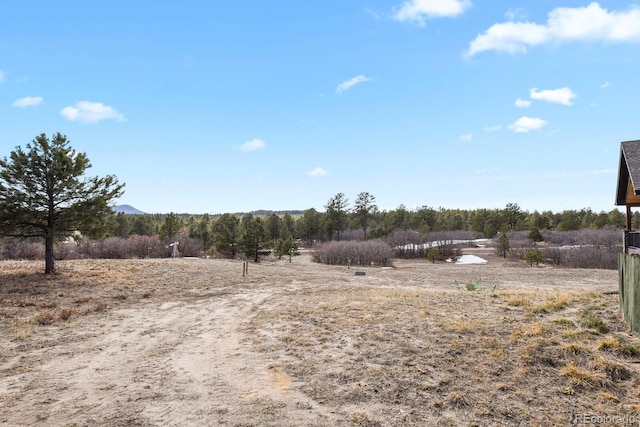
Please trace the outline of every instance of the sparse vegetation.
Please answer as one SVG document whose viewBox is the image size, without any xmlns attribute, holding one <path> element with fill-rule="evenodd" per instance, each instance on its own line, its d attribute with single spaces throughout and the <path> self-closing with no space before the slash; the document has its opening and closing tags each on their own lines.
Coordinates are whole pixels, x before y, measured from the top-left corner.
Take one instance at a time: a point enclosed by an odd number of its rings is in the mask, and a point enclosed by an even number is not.
<svg viewBox="0 0 640 427">
<path fill-rule="evenodd" d="M 484 286 L 483 282 L 479 279 L 474 282 L 472 282 L 465 284 L 460 283 L 456 280 L 454 281 L 454 285 L 457 289 L 471 291 L 475 291 L 482 290 Z"/>
<path fill-rule="evenodd" d="M 319 245 L 313 250 L 313 260 L 318 263 L 337 265 L 372 266 L 372 265 L 383 266 L 391 265 L 393 253 L 390 247 L 385 243 L 379 240 L 375 241 L 356 242 L 350 241 L 330 242 Z"/>
<path fill-rule="evenodd" d="M 90 424 L 89 419 L 110 419 L 115 424 L 145 424 L 136 399 L 145 399 L 145 406 L 171 409 L 163 418 L 168 424 L 186 420 L 198 424 L 272 425 L 279 423 L 298 425 L 354 424 L 371 425 L 511 425 L 516 414 L 521 425 L 565 425 L 567 410 L 607 415 L 638 412 L 640 339 L 630 336 L 619 315 L 618 296 L 599 292 L 617 284 L 617 273 L 603 270 L 530 269 L 517 261 L 468 266 L 404 259 L 394 268 L 369 268 L 365 277 L 356 277 L 344 268 L 310 262 L 308 251 L 294 262 L 269 260 L 250 267 L 248 276 L 241 276 L 242 263 L 234 260 L 192 259 L 170 260 L 76 260 L 59 262 L 59 273 L 45 280 L 34 262 L 2 262 L 0 294 L 0 380 L 11 387 L 2 397 L 8 424 L 35 424 L 37 416 L 51 424 Z M 66 399 L 89 388 L 81 411 L 49 410 L 47 404 L 29 411 L 33 399 Z M 483 284 L 500 285 L 497 292 L 468 292 L 455 290 L 450 283 L 472 284 L 481 276 Z M 215 397 L 215 408 L 205 404 Z"/>
</svg>

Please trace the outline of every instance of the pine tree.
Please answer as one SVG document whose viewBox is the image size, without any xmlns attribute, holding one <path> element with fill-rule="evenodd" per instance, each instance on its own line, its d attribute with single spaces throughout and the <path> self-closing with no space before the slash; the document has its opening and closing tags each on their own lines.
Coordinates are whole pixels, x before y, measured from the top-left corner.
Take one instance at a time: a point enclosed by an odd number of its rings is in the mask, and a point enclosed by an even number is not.
<svg viewBox="0 0 640 427">
<path fill-rule="evenodd" d="M 214 240 L 216 244 L 214 244 L 216 252 L 225 254 L 229 254 L 234 259 L 237 250 L 237 246 L 239 242 L 239 228 L 240 222 L 237 217 L 229 213 L 225 213 L 217 219 L 213 225 Z"/>
<path fill-rule="evenodd" d="M 334 233 L 336 234 L 337 240 L 340 240 L 340 233 L 345 230 L 346 226 L 347 213 L 348 199 L 346 199 L 344 193 L 339 193 L 330 199 L 325 207 L 326 208 L 326 212 L 324 216 L 324 227 L 330 240 L 333 238 Z"/>
<path fill-rule="evenodd" d="M 72 149 L 66 136 L 56 132 L 50 139 L 43 133 L 26 146 L 26 151 L 19 147 L 10 153 L 9 158 L 0 159 L 0 231 L 3 235 L 24 238 L 42 238 L 45 242 L 45 274 L 55 273 L 53 248 L 55 241 L 63 239 L 78 231 L 91 237 L 103 237 L 113 225 L 113 212 L 109 204 L 114 199 L 122 195 L 124 184 L 119 184 L 116 177 L 110 174 L 103 178 L 95 177 L 88 178 L 83 175 L 91 165 L 87 155 Z"/>
<path fill-rule="evenodd" d="M 179 217 L 174 213 L 172 212 L 166 215 L 160 227 L 159 233 L 161 238 L 162 237 L 171 239 L 177 234 L 179 233 L 182 227 L 182 223 Z"/>
<path fill-rule="evenodd" d="M 289 262 L 292 262 L 292 257 L 299 255 L 298 248 L 298 243 L 290 236 L 285 239 L 279 239 L 276 244 L 275 248 L 275 252 L 279 259 L 285 255 L 289 255 Z"/>
<path fill-rule="evenodd" d="M 502 258 L 506 258 L 506 253 L 510 250 L 510 246 L 508 237 L 506 233 L 502 232 L 500 235 L 498 243 L 497 248 L 498 253 L 504 257 Z"/>
<path fill-rule="evenodd" d="M 255 262 L 258 262 L 259 256 L 265 253 L 263 250 L 268 239 L 263 220 L 259 217 L 253 217 L 243 222 L 244 226 L 243 229 L 242 246 L 244 253 L 247 258 L 253 258 Z"/>
<path fill-rule="evenodd" d="M 367 232 L 370 224 L 371 217 L 379 210 L 375 202 L 375 197 L 367 192 L 363 192 L 357 195 L 354 208 L 354 214 L 358 224 L 363 229 L 365 241 L 367 238 Z"/>
</svg>

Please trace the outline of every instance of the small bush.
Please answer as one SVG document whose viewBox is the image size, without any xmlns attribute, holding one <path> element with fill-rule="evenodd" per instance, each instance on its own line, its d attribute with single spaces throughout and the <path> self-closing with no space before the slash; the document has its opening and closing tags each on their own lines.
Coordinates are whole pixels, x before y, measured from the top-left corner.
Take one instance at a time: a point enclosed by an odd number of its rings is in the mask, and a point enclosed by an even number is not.
<svg viewBox="0 0 640 427">
<path fill-rule="evenodd" d="M 605 334 L 609 332 L 608 326 L 598 317 L 592 312 L 588 310 L 584 310 L 580 315 L 579 325 L 583 327 L 594 330 L 601 334 Z"/>
<path fill-rule="evenodd" d="M 454 281 L 454 285 L 457 289 L 471 291 L 482 290 L 483 288 L 483 282 L 479 279 L 474 282 L 469 283 L 465 284 L 460 283 L 456 280 Z"/>
</svg>

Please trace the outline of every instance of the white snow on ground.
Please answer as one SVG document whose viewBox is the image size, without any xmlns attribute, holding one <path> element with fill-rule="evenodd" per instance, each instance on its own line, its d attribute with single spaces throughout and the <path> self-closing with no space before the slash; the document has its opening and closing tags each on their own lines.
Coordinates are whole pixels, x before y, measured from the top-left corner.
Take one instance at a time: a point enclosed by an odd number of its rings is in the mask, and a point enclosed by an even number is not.
<svg viewBox="0 0 640 427">
<path fill-rule="evenodd" d="M 475 255 L 463 255 L 457 260 L 456 264 L 486 264 L 488 261 L 482 258 Z"/>
<path fill-rule="evenodd" d="M 471 240 L 453 240 L 437 241 L 429 242 L 421 244 L 414 244 L 412 243 L 395 247 L 395 249 L 413 250 L 426 249 L 433 247 L 441 246 L 446 244 L 450 245 L 454 245 L 472 243 L 476 244 L 479 247 L 486 247 L 486 243 L 489 239 L 475 239 Z"/>
</svg>

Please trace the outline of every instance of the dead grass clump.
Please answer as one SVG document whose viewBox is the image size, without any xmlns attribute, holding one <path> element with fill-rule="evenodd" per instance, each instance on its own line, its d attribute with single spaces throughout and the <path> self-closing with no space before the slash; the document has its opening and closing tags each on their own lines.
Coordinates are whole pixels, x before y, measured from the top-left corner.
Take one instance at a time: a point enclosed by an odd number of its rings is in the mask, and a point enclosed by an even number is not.
<svg viewBox="0 0 640 427">
<path fill-rule="evenodd" d="M 34 297 L 27 297 L 23 299 L 16 301 L 15 304 L 18 307 L 27 307 L 50 308 L 54 308 L 57 306 L 57 302 L 53 301 L 49 301 L 41 299 Z"/>
<path fill-rule="evenodd" d="M 96 305 L 93 309 L 94 312 L 98 313 L 107 311 L 109 308 L 109 306 L 108 305 L 104 303 L 99 303 L 101 304 Z"/>
<path fill-rule="evenodd" d="M 565 343 L 560 346 L 561 351 L 568 356 L 587 356 L 591 354 L 591 350 L 583 344 L 575 343 Z"/>
<path fill-rule="evenodd" d="M 62 320 L 69 320 L 76 312 L 77 311 L 73 308 L 61 308 L 58 313 L 58 317 Z"/>
<path fill-rule="evenodd" d="M 381 423 L 371 419 L 366 413 L 362 412 L 353 412 L 349 418 L 349 419 L 353 424 L 365 427 L 371 427 L 380 426 Z"/>
<path fill-rule="evenodd" d="M 560 311 L 568 306 L 572 301 L 573 295 L 566 293 L 557 294 L 546 297 L 545 301 L 541 304 L 532 306 L 531 311 L 536 314 L 543 314 Z"/>
<path fill-rule="evenodd" d="M 18 340 L 24 340 L 32 336 L 34 331 L 34 326 L 32 320 L 19 320 L 13 323 L 13 329 L 14 337 Z"/>
<path fill-rule="evenodd" d="M 461 408 L 470 406 L 470 403 L 466 396 L 464 392 L 458 391 L 454 391 L 450 393 L 449 392 L 448 398 L 449 402 L 453 407 L 457 408 Z"/>
<path fill-rule="evenodd" d="M 511 335 L 511 341 L 517 341 L 523 338 L 536 337 L 542 336 L 549 333 L 552 330 L 542 322 L 539 321 L 531 324 L 525 324 L 514 329 Z"/>
<path fill-rule="evenodd" d="M 620 401 L 619 397 L 612 393 L 608 391 L 603 390 L 599 390 L 597 393 L 597 398 L 600 403 L 608 404 L 613 403 L 619 403 Z"/>
<path fill-rule="evenodd" d="M 507 304 L 510 306 L 517 307 L 527 307 L 531 305 L 531 301 L 528 299 L 522 296 L 517 296 L 519 297 L 514 297 L 508 300 Z"/>
<path fill-rule="evenodd" d="M 617 335 L 600 340 L 597 344 L 597 348 L 602 351 L 609 352 L 622 356 L 627 357 L 640 357 L 640 343 L 630 343 L 625 339 Z"/>
<path fill-rule="evenodd" d="M 622 364 L 618 362 L 609 360 L 601 357 L 599 357 L 591 363 L 594 369 L 605 374 L 607 378 L 615 382 L 625 381 L 631 378 L 632 376 L 631 372 Z"/>
<path fill-rule="evenodd" d="M 144 299 L 150 298 L 154 295 L 156 294 L 156 289 L 153 289 L 146 291 L 142 294 L 142 298 L 146 298 Z"/>
<path fill-rule="evenodd" d="M 46 310 L 46 311 L 42 311 L 37 314 L 36 315 L 33 319 L 36 324 L 42 326 L 50 325 L 54 323 L 57 318 L 56 311 Z"/>
<path fill-rule="evenodd" d="M 559 358 L 553 345 L 550 345 L 548 341 L 538 338 L 539 339 L 530 340 L 526 342 L 519 347 L 519 362 L 522 364 L 531 366 L 536 365 L 544 365 L 554 367 L 558 364 Z"/>
<path fill-rule="evenodd" d="M 592 335 L 593 335 L 591 331 L 582 329 L 575 330 L 565 331 L 560 334 L 562 339 L 574 342 L 577 341 L 582 341 L 591 339 Z"/>
<path fill-rule="evenodd" d="M 567 365 L 560 370 L 560 375 L 568 379 L 573 386 L 584 387 L 593 387 L 599 382 L 596 374 L 580 368 L 571 362 L 570 361 Z"/>
</svg>

